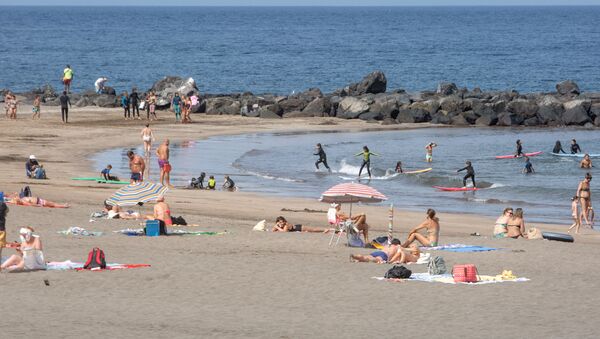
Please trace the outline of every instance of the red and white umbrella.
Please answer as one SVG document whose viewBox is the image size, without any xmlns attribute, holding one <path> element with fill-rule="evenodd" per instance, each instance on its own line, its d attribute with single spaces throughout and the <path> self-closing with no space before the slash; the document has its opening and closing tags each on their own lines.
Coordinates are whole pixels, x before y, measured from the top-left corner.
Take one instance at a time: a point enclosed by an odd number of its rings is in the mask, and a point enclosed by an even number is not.
<svg viewBox="0 0 600 339">
<path fill-rule="evenodd" d="M 370 186 L 356 183 L 344 183 L 333 186 L 322 194 L 320 200 L 321 202 L 330 203 L 350 203 L 350 217 L 352 212 L 352 203 L 360 202 L 365 203 L 377 203 L 388 199 L 387 197 Z"/>
</svg>

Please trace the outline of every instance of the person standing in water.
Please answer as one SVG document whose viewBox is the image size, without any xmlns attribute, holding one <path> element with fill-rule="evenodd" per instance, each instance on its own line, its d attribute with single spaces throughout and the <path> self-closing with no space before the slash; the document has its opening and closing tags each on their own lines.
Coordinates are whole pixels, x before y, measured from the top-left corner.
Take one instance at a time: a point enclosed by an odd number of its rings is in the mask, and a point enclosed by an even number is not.
<svg viewBox="0 0 600 339">
<path fill-rule="evenodd" d="M 470 161 L 466 161 L 466 165 L 464 168 L 457 170 L 457 173 L 462 172 L 460 171 L 466 170 L 466 174 L 463 178 L 463 187 L 467 187 L 466 182 L 468 178 L 471 178 L 473 186 L 473 188 L 476 188 L 475 177 L 475 172 Z"/>
<path fill-rule="evenodd" d="M 145 128 L 143 128 L 141 132 L 141 136 L 143 141 L 144 149 L 144 153 L 146 157 L 150 157 L 151 145 L 152 147 L 152 142 L 154 138 L 152 129 L 148 126 L 150 125 L 146 123 Z"/>
<path fill-rule="evenodd" d="M 580 221 L 580 217 L 578 205 L 578 198 L 579 197 L 575 196 L 572 199 L 571 210 L 572 208 L 572 214 L 573 224 L 569 227 L 568 232 L 570 232 L 574 227 L 576 232 L 574 233 L 579 234 L 580 225 L 581 225 Z"/>
<path fill-rule="evenodd" d="M 326 167 L 329 172 L 331 172 L 331 170 L 327 163 L 327 158 L 326 154 L 323 149 L 321 144 L 317 142 L 316 147 L 316 153 L 313 154 L 319 156 L 319 161 L 318 159 L 315 163 L 315 165 L 318 171 L 319 169 L 319 164 L 322 163 Z"/>
<path fill-rule="evenodd" d="M 432 162 L 432 158 L 433 148 L 438 146 L 437 145 L 437 144 L 433 142 L 431 142 L 425 147 L 426 151 L 426 162 L 430 163 Z"/>
<path fill-rule="evenodd" d="M 557 140 L 554 147 L 552 152 L 557 154 L 563 152 L 561 153 L 566 153 L 563 149 L 560 141 L 558 140 Z"/>
<path fill-rule="evenodd" d="M 160 170 L 160 181 L 162 185 L 167 185 L 168 187 L 172 187 L 170 183 L 170 176 L 171 166 L 169 162 L 169 139 L 165 139 L 165 141 L 157 148 L 156 154 L 158 158 L 158 163 Z"/>
<path fill-rule="evenodd" d="M 590 227 L 590 222 L 588 218 L 588 210 L 591 206 L 591 192 L 590 183 L 592 179 L 592 175 L 588 172 L 585 176 L 584 180 L 579 183 L 576 194 L 580 201 L 581 207 L 580 220 L 585 220 L 586 224 Z"/>
<path fill-rule="evenodd" d="M 130 150 L 127 154 L 129 161 L 129 165 L 131 172 L 130 182 L 131 184 L 143 182 L 143 178 L 146 167 L 145 163 L 143 158 Z"/>
<path fill-rule="evenodd" d="M 581 148 L 580 147 L 574 138 L 573 140 L 572 138 L 571 145 L 571 154 L 576 154 L 581 152 Z"/>
<path fill-rule="evenodd" d="M 370 163 L 370 157 L 371 155 L 375 156 L 379 156 L 380 155 L 369 151 L 369 148 L 365 145 L 362 152 L 355 154 L 355 156 L 363 156 L 363 161 L 359 171 L 358 177 L 360 178 L 363 169 L 366 165 L 367 173 L 368 171 L 369 178 L 371 178 Z"/>
<path fill-rule="evenodd" d="M 589 169 L 593 167 L 592 164 L 591 158 L 590 158 L 589 154 L 586 153 L 580 163 L 580 168 Z"/>
<path fill-rule="evenodd" d="M 522 171 L 522 173 L 528 174 L 531 173 L 535 173 L 535 171 L 530 161 L 530 158 L 526 156 L 525 157 L 525 165 Z"/>
<path fill-rule="evenodd" d="M 524 155 L 522 149 L 522 144 L 520 139 L 519 138 L 516 142 L 516 150 L 515 157 L 520 157 Z"/>
</svg>

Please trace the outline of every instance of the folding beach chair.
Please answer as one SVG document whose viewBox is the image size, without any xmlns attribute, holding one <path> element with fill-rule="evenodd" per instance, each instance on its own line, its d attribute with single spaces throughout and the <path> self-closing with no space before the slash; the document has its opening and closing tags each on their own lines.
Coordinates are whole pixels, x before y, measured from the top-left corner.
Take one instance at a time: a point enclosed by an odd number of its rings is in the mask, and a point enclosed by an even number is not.
<svg viewBox="0 0 600 339">
<path fill-rule="evenodd" d="M 358 233 L 358 230 L 352 222 L 351 220 L 344 221 L 338 220 L 336 210 L 334 207 L 330 207 L 328 211 L 328 221 L 330 225 L 334 228 L 334 233 L 333 231 L 330 239 L 329 246 L 336 245 L 338 244 L 341 237 L 343 233 L 346 233 L 348 237 L 350 235 L 350 231 L 354 231 L 354 233 Z M 337 238 L 334 245 L 333 243 L 337 232 Z"/>
</svg>

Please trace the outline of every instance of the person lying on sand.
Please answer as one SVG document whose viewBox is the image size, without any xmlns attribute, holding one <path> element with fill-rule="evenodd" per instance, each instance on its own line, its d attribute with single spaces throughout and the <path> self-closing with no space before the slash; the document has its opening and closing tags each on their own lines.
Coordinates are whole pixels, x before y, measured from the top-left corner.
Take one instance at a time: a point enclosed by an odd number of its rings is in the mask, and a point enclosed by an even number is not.
<svg viewBox="0 0 600 339">
<path fill-rule="evenodd" d="M 283 216 L 278 216 L 276 219 L 276 224 L 272 227 L 272 232 L 306 232 L 323 233 L 327 233 L 332 230 L 321 228 L 311 227 L 299 224 L 292 224 L 287 221 Z"/>
<path fill-rule="evenodd" d="M 107 219 L 123 219 L 128 220 L 139 219 L 141 218 L 140 214 L 136 212 L 130 213 L 126 211 L 122 211 L 120 207 L 119 206 L 115 206 L 109 205 L 106 200 L 104 203 L 104 207 L 103 211 L 107 213 Z"/>
<path fill-rule="evenodd" d="M 70 206 L 67 204 L 62 204 L 43 199 L 36 196 L 19 198 L 18 193 L 14 193 L 10 198 L 9 196 L 7 202 L 18 205 L 27 206 L 49 207 L 50 208 L 67 208 Z"/>
<path fill-rule="evenodd" d="M 349 259 L 353 262 L 372 262 L 380 264 L 388 262 L 389 258 L 395 258 L 395 256 L 400 247 L 400 241 L 397 239 L 393 239 L 391 245 L 386 245 L 382 250 L 375 251 L 368 255 L 351 254 Z"/>
<path fill-rule="evenodd" d="M 348 220 L 351 220 L 358 230 L 362 231 L 364 239 L 365 239 L 365 243 L 369 243 L 368 236 L 369 226 L 366 222 L 366 214 L 362 213 L 353 215 L 355 216 L 350 217 L 341 212 L 341 204 L 335 204 L 336 213 L 336 217 L 339 222 L 344 222 Z"/>
<path fill-rule="evenodd" d="M 404 248 L 400 246 L 397 249 L 396 253 L 392 255 L 389 259 L 389 263 L 397 264 L 410 263 L 417 262 L 420 256 L 420 252 L 416 244 L 411 244 L 408 248 Z"/>
<path fill-rule="evenodd" d="M 20 229 L 20 235 L 21 243 L 17 248 L 17 253 L 8 258 L 0 267 L 0 269 L 5 269 L 10 271 L 31 270 L 42 270 L 46 269 L 46 262 L 45 262 L 42 250 L 42 243 L 39 236 L 33 234 L 34 230 L 30 227 L 24 227 Z"/>
<path fill-rule="evenodd" d="M 419 225 L 414 228 L 409 232 L 407 240 L 402 244 L 402 247 L 407 248 L 412 242 L 416 240 L 420 242 L 423 246 L 434 247 L 438 245 L 439 233 L 440 229 L 439 220 L 436 216 L 436 212 L 432 209 L 428 209 L 426 213 L 427 215 L 426 219 Z M 417 232 L 423 229 L 426 230 L 427 236 L 421 234 Z"/>
</svg>

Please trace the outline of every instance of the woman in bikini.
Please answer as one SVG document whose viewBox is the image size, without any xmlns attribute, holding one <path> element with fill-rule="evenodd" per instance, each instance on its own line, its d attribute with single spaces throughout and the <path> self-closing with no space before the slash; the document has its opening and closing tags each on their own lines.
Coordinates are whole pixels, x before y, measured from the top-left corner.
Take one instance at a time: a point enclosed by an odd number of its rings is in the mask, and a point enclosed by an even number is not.
<svg viewBox="0 0 600 339">
<path fill-rule="evenodd" d="M 144 129 L 142 129 L 141 134 L 141 135 L 143 142 L 144 148 L 144 152 L 147 158 L 150 154 L 151 148 L 154 138 L 152 129 L 149 126 L 149 124 L 146 124 Z"/>
<path fill-rule="evenodd" d="M 510 237 L 516 239 L 519 237 L 524 237 L 525 231 L 525 226 L 523 216 L 523 211 L 521 208 L 517 208 L 509 219 L 507 223 L 507 230 L 506 237 Z"/>
<path fill-rule="evenodd" d="M 306 232 L 323 233 L 327 233 L 331 230 L 321 228 L 309 227 L 304 225 L 298 224 L 292 224 L 287 221 L 284 217 L 280 216 L 276 218 L 276 223 L 272 229 L 272 232 Z"/>
<path fill-rule="evenodd" d="M 590 183 L 592 179 L 592 175 L 588 172 L 585 176 L 584 180 L 580 182 L 577 191 L 576 196 L 578 196 L 580 200 L 581 208 L 581 215 L 580 220 L 585 220 L 586 224 L 590 227 L 590 221 L 589 223 L 588 215 L 589 211 L 588 210 L 591 206 L 591 196 Z"/>
<path fill-rule="evenodd" d="M 21 243 L 17 248 L 17 254 L 11 256 L 2 264 L 0 268 L 4 270 L 5 269 L 10 271 L 31 270 L 46 270 L 46 264 L 42 250 L 42 243 L 39 236 L 33 234 L 34 230 L 30 227 L 24 227 L 20 229 L 20 235 Z"/>
<path fill-rule="evenodd" d="M 67 208 L 70 206 L 67 204 L 62 204 L 43 199 L 36 196 L 19 198 L 18 193 L 14 193 L 13 196 L 8 198 L 8 202 L 16 205 L 29 206 L 45 207 L 54 208 Z"/>
<path fill-rule="evenodd" d="M 407 248 L 410 244 L 416 240 L 420 242 L 424 246 L 433 247 L 438 246 L 439 233 L 440 229 L 439 218 L 436 217 L 436 212 L 432 209 L 428 209 L 426 213 L 427 215 L 426 219 L 419 225 L 414 228 L 409 232 L 407 240 L 402 244 L 402 247 Z M 427 236 L 426 236 L 417 232 L 422 229 L 426 229 Z"/>
<path fill-rule="evenodd" d="M 513 209 L 509 207 L 504 209 L 503 214 L 497 219 L 494 227 L 493 234 L 494 238 L 505 238 L 507 235 L 508 230 L 507 229 L 508 223 L 510 219 L 513 214 Z"/>
</svg>

